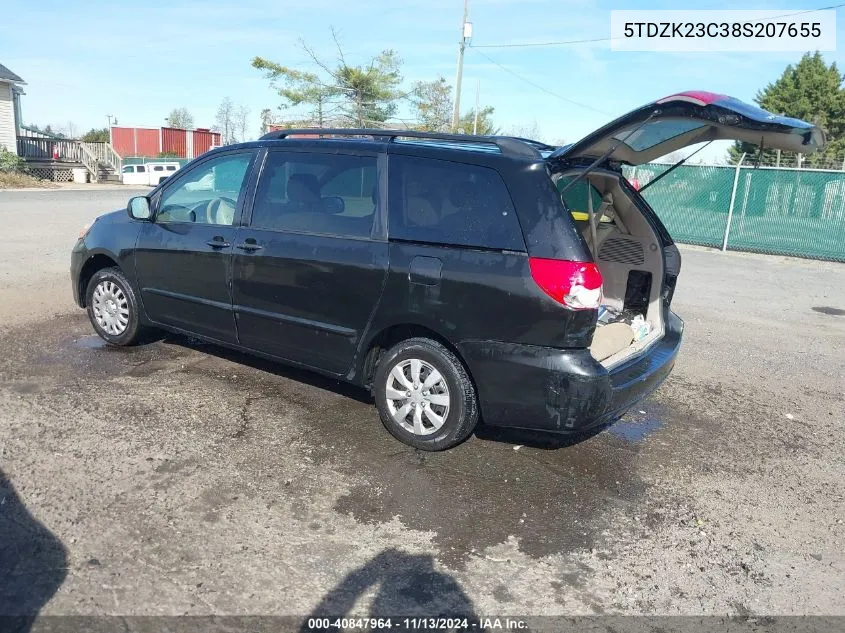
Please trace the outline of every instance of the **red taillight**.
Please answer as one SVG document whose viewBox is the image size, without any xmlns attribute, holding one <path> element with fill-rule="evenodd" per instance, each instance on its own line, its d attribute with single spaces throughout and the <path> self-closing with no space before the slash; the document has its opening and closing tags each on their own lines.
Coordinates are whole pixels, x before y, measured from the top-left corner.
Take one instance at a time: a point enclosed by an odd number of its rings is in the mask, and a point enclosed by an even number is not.
<svg viewBox="0 0 845 633">
<path fill-rule="evenodd" d="M 602 299 L 602 275 L 594 263 L 530 257 L 529 262 L 532 278 L 542 290 L 557 301 L 573 309 L 595 309 L 600 306 Z"/>
</svg>

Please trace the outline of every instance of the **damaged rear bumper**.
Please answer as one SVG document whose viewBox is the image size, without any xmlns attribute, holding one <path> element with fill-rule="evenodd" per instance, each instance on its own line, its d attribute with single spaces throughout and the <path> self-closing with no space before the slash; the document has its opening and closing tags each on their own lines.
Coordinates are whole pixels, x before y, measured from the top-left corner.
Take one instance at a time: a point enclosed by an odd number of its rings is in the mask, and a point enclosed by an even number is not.
<svg viewBox="0 0 845 633">
<path fill-rule="evenodd" d="M 489 425 L 563 433 L 584 431 L 613 421 L 657 388 L 672 370 L 682 338 L 683 324 L 680 318 L 667 310 L 664 321 L 666 326 L 664 336 L 640 355 L 608 371 L 592 357 L 587 349 L 567 350 L 489 341 L 466 341 L 458 346 L 469 366 L 477 387 L 483 421 Z"/>
</svg>

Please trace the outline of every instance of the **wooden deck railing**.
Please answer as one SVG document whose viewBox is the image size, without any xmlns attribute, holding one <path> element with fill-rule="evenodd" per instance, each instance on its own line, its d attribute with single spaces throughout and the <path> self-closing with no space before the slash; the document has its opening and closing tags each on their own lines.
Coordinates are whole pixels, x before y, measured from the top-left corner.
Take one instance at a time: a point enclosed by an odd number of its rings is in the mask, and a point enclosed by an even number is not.
<svg viewBox="0 0 845 633">
<path fill-rule="evenodd" d="M 67 162 L 82 162 L 82 150 L 79 142 L 72 140 L 23 137 L 18 136 L 17 141 L 17 153 L 25 159 L 55 160 Z"/>
<path fill-rule="evenodd" d="M 91 143 L 83 142 L 82 145 L 90 152 L 94 155 L 99 162 L 112 168 L 115 173 L 120 173 L 122 166 L 122 160 L 109 143 L 101 142 Z"/>
<path fill-rule="evenodd" d="M 79 143 L 80 151 L 80 160 L 86 168 L 89 173 L 92 182 L 97 182 L 99 179 L 99 164 L 95 155 L 88 148 L 85 143 Z"/>
<path fill-rule="evenodd" d="M 109 143 L 89 143 L 76 140 L 64 139 L 42 138 L 26 136 L 17 136 L 17 150 L 19 155 L 26 160 L 64 162 L 81 164 L 89 171 L 92 181 L 97 181 L 100 176 L 101 167 L 111 168 L 114 174 L 119 174 L 122 170 L 122 160 Z"/>
</svg>

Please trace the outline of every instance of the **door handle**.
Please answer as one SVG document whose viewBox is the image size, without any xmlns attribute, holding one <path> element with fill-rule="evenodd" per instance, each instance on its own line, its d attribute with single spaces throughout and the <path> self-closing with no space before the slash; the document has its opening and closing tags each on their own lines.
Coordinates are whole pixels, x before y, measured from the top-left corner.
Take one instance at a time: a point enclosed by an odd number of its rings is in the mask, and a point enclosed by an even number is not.
<svg viewBox="0 0 845 633">
<path fill-rule="evenodd" d="M 210 240 L 205 243 L 213 248 L 226 248 L 230 246 L 230 243 L 225 241 L 223 238 L 215 238 Z"/>
<path fill-rule="evenodd" d="M 242 244 L 236 245 L 236 248 L 250 252 L 254 252 L 263 248 L 263 246 L 253 242 L 246 242 Z"/>
</svg>

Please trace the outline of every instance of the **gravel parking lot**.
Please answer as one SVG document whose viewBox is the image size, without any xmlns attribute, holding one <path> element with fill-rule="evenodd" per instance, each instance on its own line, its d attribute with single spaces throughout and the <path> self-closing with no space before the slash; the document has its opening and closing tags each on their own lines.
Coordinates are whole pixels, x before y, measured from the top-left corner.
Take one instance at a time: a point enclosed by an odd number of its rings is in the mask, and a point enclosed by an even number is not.
<svg viewBox="0 0 845 633">
<path fill-rule="evenodd" d="M 845 265 L 683 248 L 684 265 L 673 308 L 686 320 L 685 342 L 673 374 L 660 390 L 617 425 L 577 443 L 485 431 L 445 454 L 422 454 L 395 441 L 383 428 L 366 394 L 325 379 L 171 335 L 132 349 L 109 349 L 95 337 L 84 313 L 73 305 L 68 273 L 70 249 L 80 227 L 98 213 L 125 205 L 129 190 L 0 192 L 0 216 L 6 236 L 0 266 L 0 566 L 0 613 L 87 614 L 307 614 L 318 610 L 364 614 L 466 612 L 485 614 L 845 614 L 845 407 Z"/>
</svg>

